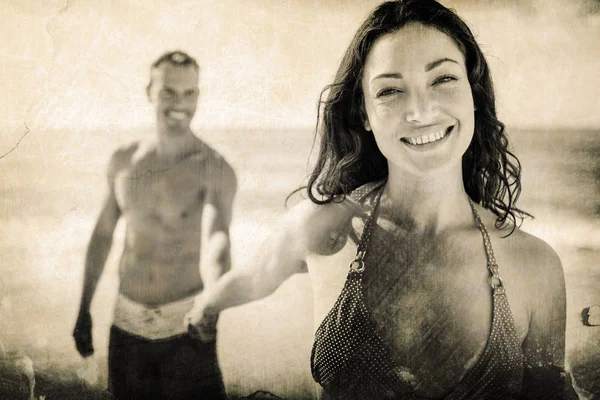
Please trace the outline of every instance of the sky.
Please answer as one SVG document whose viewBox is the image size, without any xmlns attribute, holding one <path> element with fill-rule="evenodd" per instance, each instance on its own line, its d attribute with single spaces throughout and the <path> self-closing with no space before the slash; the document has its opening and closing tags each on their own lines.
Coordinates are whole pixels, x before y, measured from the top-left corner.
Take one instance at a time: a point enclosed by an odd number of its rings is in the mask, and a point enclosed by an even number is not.
<svg viewBox="0 0 600 400">
<path fill-rule="evenodd" d="M 0 214 L 6 227 L 1 241 L 5 262 L 10 284 L 20 285 L 21 279 L 45 282 L 46 309 L 35 301 L 25 303 L 31 310 L 60 309 L 60 316 L 44 314 L 37 325 L 24 318 L 11 320 L 13 328 L 21 324 L 49 339 L 50 344 L 75 356 L 69 334 L 74 321 L 65 320 L 66 302 L 74 314 L 80 268 L 87 238 L 105 192 L 105 164 L 116 144 L 131 141 L 123 132 L 151 127 L 154 115 L 145 94 L 150 64 L 166 50 L 182 49 L 199 60 L 201 100 L 193 124 L 194 130 L 242 129 L 245 135 L 233 145 L 221 146 L 238 171 L 240 188 L 233 245 L 242 256 L 271 221 L 260 204 L 283 206 L 283 198 L 299 181 L 309 149 L 310 135 L 280 135 L 287 129 L 312 129 L 316 121 L 316 104 L 321 89 L 331 81 L 342 55 L 357 27 L 380 0 L 0 0 Z M 590 215 L 578 216 L 576 207 L 595 207 L 594 154 L 585 156 L 597 143 L 583 135 L 545 135 L 540 129 L 600 129 L 600 0 L 440 0 L 456 10 L 471 27 L 491 67 L 496 90 L 499 118 L 513 128 L 536 128 L 519 132 L 540 134 L 519 138 L 526 157 L 524 201 L 529 200 L 537 219 L 526 226 L 548 242 L 593 248 L 595 233 Z M 305 360 L 275 338 L 300 335 L 292 330 L 310 323 L 311 313 L 302 313 L 308 288 L 292 280 L 274 303 L 264 303 L 256 314 L 274 318 L 269 326 L 252 328 L 263 320 L 250 321 L 248 329 L 240 330 L 237 318 L 251 319 L 244 309 L 229 317 L 229 339 L 224 341 L 230 369 L 261 377 L 266 373 L 249 361 L 262 355 L 264 342 L 273 347 L 274 374 L 285 362 L 307 373 Z M 593 340 L 580 324 L 580 310 L 593 293 L 579 287 L 569 293 L 570 307 L 581 307 L 569 317 L 578 328 L 569 343 L 582 347 Z M 574 256 L 563 259 L 567 271 L 582 271 L 581 282 L 590 282 L 589 264 Z M 290 325 L 288 314 L 274 312 L 285 303 L 299 316 Z M 275 336 L 278 314 L 289 332 Z M 104 310 L 98 320 L 110 325 L 110 313 Z M 238 361 L 242 350 L 248 354 L 245 364 Z M 104 296 L 116 287 L 109 279 Z M 568 148 L 579 137 L 577 151 Z M 21 274 L 24 268 L 32 268 L 31 276 Z M 37 337 L 22 335 L 25 342 Z"/>
<path fill-rule="evenodd" d="M 281 129 L 314 126 L 316 119 L 316 102 L 321 89 L 332 79 L 340 59 L 354 32 L 365 17 L 380 2 L 372 0 L 127 0 L 48 0 L 0 0 L 0 12 L 3 22 L 0 28 L 0 126 L 2 134 L 0 154 L 10 150 L 27 130 L 114 131 L 152 125 L 153 115 L 144 90 L 148 80 L 150 64 L 166 50 L 180 49 L 197 58 L 201 66 L 201 98 L 194 126 L 202 129 L 221 128 Z M 456 9 L 471 27 L 490 63 L 497 92 L 499 118 L 509 125 L 523 127 L 600 128 L 600 77 L 600 3 L 596 0 L 541 0 L 519 1 L 482 0 L 446 0 L 444 4 Z"/>
</svg>

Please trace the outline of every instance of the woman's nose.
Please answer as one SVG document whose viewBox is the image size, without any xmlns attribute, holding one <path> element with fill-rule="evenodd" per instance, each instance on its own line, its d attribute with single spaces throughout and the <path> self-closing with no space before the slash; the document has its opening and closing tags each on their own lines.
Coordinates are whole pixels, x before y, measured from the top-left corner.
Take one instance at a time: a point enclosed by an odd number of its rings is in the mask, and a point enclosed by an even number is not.
<svg viewBox="0 0 600 400">
<path fill-rule="evenodd" d="M 405 103 L 405 117 L 407 122 L 415 124 L 430 123 L 436 117 L 437 113 L 435 103 L 426 92 L 420 91 L 416 91 L 409 94 L 409 98 L 407 103 Z"/>
</svg>

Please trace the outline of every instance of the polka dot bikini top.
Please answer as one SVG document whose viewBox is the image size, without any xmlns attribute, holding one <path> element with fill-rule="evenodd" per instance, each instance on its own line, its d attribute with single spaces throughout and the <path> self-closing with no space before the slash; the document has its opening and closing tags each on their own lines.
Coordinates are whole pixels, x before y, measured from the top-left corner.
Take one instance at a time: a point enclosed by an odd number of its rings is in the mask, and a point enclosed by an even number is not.
<svg viewBox="0 0 600 400">
<path fill-rule="evenodd" d="M 362 291 L 362 273 L 365 267 L 363 262 L 371 233 L 373 220 L 383 191 L 384 182 L 366 184 L 352 193 L 351 197 L 358 201 L 364 200 L 365 196 L 380 186 L 372 207 L 368 214 L 355 259 L 351 264 L 344 287 L 335 304 L 317 330 L 311 356 L 311 370 L 314 380 L 324 388 L 325 398 L 342 399 L 426 399 L 413 393 L 413 386 L 403 378 L 379 335 L 364 302 Z M 475 222 L 482 234 L 487 260 L 493 299 L 493 313 L 491 330 L 484 352 L 474 367 L 468 371 L 461 381 L 442 398 L 447 400 L 464 399 L 514 399 L 520 390 L 523 377 L 523 356 L 514 320 L 498 270 L 488 234 L 475 208 L 471 202 Z"/>
</svg>

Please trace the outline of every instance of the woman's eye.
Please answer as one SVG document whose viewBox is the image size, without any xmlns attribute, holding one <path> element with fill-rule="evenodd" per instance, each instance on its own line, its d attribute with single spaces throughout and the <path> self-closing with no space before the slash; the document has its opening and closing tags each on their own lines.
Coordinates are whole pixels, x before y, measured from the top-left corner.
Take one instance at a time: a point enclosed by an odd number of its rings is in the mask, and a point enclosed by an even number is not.
<svg viewBox="0 0 600 400">
<path fill-rule="evenodd" d="M 457 77 L 450 75 L 445 75 L 436 79 L 433 84 L 435 85 L 440 84 L 442 84 L 450 82 L 457 81 L 458 79 Z"/>
<path fill-rule="evenodd" d="M 385 88 L 376 93 L 376 98 L 378 98 L 388 96 L 398 93 L 402 93 L 403 91 L 399 89 L 395 88 Z"/>
</svg>

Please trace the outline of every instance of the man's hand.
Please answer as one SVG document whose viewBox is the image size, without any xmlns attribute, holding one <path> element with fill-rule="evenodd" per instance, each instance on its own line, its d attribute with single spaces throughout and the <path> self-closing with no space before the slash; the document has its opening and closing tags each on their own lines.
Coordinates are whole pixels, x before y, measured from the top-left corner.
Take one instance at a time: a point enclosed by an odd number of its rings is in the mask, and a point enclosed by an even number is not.
<svg viewBox="0 0 600 400">
<path fill-rule="evenodd" d="M 77 349 L 81 356 L 86 357 L 91 356 L 94 352 L 93 344 L 92 339 L 92 323 L 91 316 L 89 310 L 87 311 L 80 311 L 73 333 L 73 335 Z"/>
<path fill-rule="evenodd" d="M 193 308 L 186 315 L 183 322 L 185 327 L 187 330 L 190 337 L 206 342 L 211 342 L 215 340 L 217 332 L 216 328 L 218 320 L 218 313 L 210 312 L 206 307 L 206 303 L 205 301 L 206 297 L 204 293 L 197 297 Z"/>
</svg>

